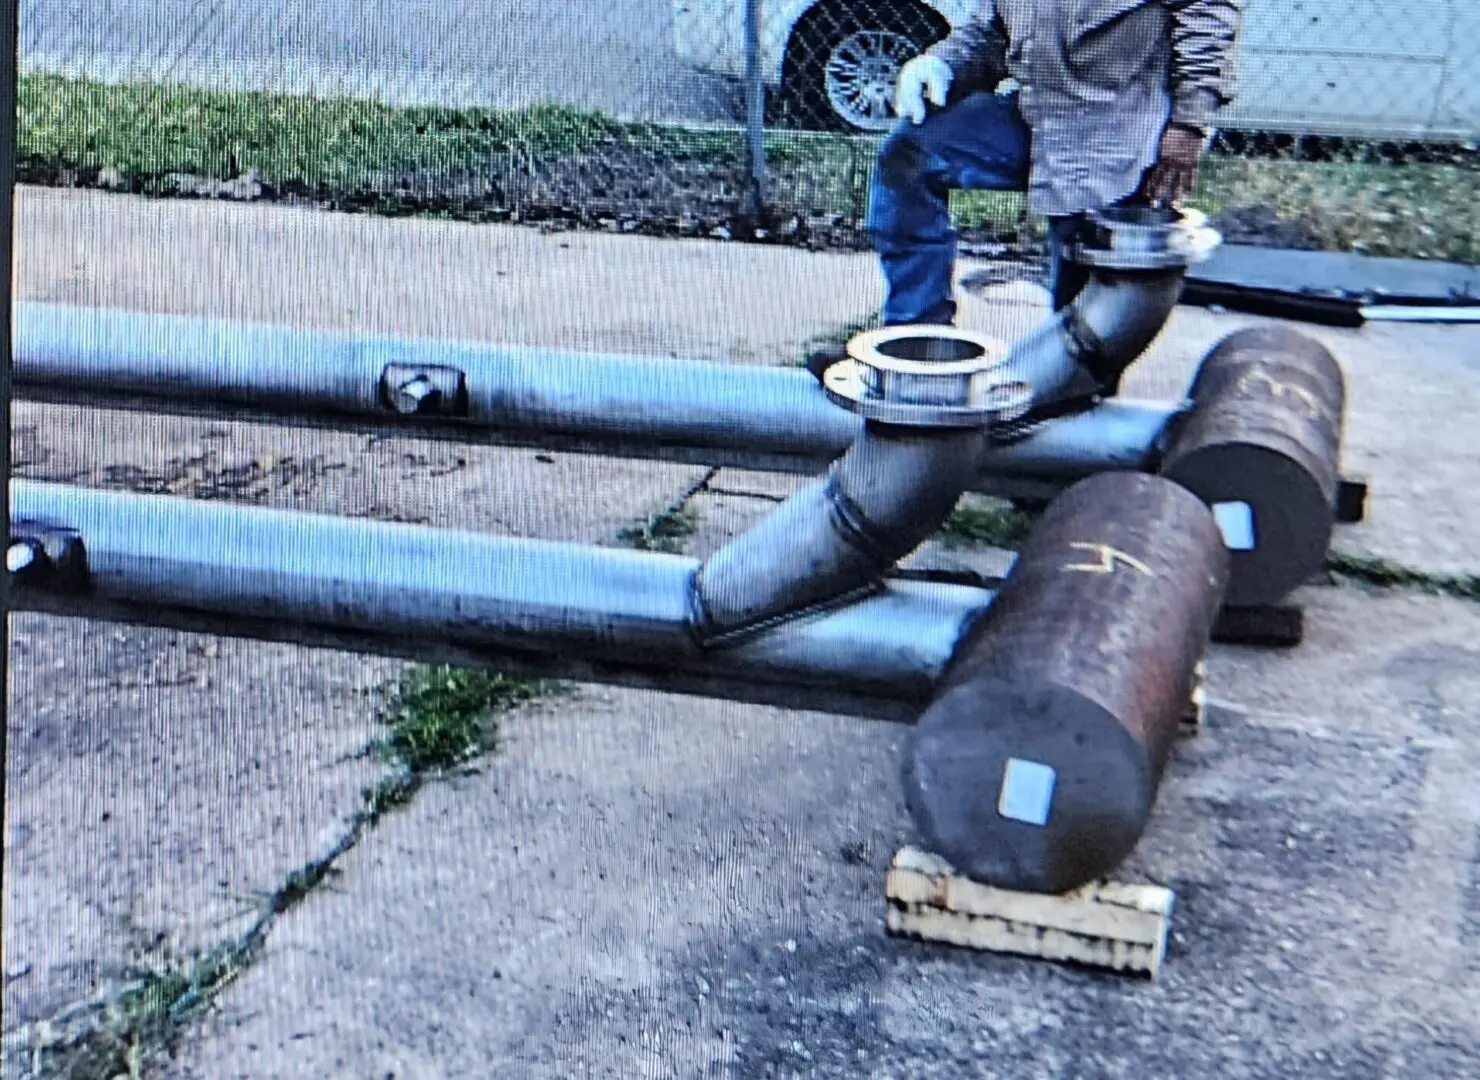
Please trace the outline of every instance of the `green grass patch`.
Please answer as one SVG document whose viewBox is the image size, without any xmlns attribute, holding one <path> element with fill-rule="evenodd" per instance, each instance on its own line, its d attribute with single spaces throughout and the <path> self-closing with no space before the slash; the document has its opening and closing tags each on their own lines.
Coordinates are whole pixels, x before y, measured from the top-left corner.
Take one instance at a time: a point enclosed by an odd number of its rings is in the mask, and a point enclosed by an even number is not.
<svg viewBox="0 0 1480 1080">
<path fill-rule="evenodd" d="M 684 551 L 687 541 L 697 530 L 700 521 L 697 513 L 686 505 L 680 505 L 649 515 L 641 522 L 623 529 L 619 534 L 619 539 L 624 543 L 639 550 L 652 551 L 678 555 Z"/>
<path fill-rule="evenodd" d="M 305 197 L 333 207 L 483 220 L 549 214 L 699 235 L 734 218 L 743 202 L 745 143 L 742 131 L 619 121 L 598 112 L 551 104 L 519 109 L 396 107 L 373 102 L 270 93 L 203 90 L 162 84 L 111 84 L 54 75 L 21 74 L 18 89 L 18 173 L 23 183 L 91 185 L 146 194 L 190 193 L 180 177 L 213 182 L 255 175 L 268 198 Z M 1319 246 L 1339 250 L 1480 262 L 1480 220 L 1472 197 L 1480 171 L 1472 158 L 1392 163 L 1355 151 L 1342 160 L 1318 161 L 1215 153 L 1206 160 L 1192 203 L 1214 215 L 1255 209 L 1297 229 Z M 787 216 L 810 223 L 794 236 L 821 245 L 857 243 L 879 139 L 773 130 L 766 137 L 769 203 L 781 229 Z M 1022 193 L 956 192 L 951 203 L 958 224 L 975 234 L 1031 244 L 1043 239 L 1042 223 L 1028 216 Z"/>
<path fill-rule="evenodd" d="M 597 113 L 549 105 L 519 110 L 399 108 L 358 100 L 327 100 L 271 93 L 210 91 L 162 85 L 114 85 L 53 75 L 21 76 L 18 88 L 18 165 L 23 173 L 111 168 L 129 177 L 158 178 L 176 172 L 226 180 L 256 169 L 264 182 L 306 187 L 353 187 L 405 169 L 454 170 L 500 154 L 563 155 L 589 151 L 601 144 L 633 137 L 639 132 Z"/>
<path fill-rule="evenodd" d="M 968 495 L 957 506 L 938 533 L 938 538 L 949 547 L 991 547 L 1016 551 L 1027 538 L 1036 520 L 1036 516 L 1016 508 L 1010 503 Z"/>
<path fill-rule="evenodd" d="M 1295 225 L 1324 248 L 1381 256 L 1400 256 L 1480 263 L 1480 218 L 1473 195 L 1480 184 L 1480 169 L 1472 163 L 1393 163 L 1360 160 L 1325 162 L 1212 156 L 1208 158 L 1192 202 L 1212 215 L 1248 207 L 1267 207 L 1278 220 Z"/>
<path fill-rule="evenodd" d="M 1338 551 L 1333 551 L 1327 556 L 1326 569 L 1334 575 L 1378 588 L 1410 590 L 1480 602 L 1480 575 L 1454 575 L 1429 573 L 1410 568 L 1383 558 Z"/>
<path fill-rule="evenodd" d="M 413 777 L 448 771 L 496 747 L 497 716 L 536 699 L 551 688 L 545 682 L 515 678 L 503 674 L 441 665 L 414 669 L 396 684 L 381 712 L 388 731 L 381 745 L 382 753 Z M 389 790 L 380 797 L 394 797 Z"/>
</svg>

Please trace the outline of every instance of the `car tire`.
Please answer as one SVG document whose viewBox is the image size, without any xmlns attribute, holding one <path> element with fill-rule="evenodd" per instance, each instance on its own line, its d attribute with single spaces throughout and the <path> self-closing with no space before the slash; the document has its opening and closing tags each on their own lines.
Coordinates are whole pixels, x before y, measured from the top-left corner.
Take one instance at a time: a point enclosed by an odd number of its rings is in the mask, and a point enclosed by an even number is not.
<svg viewBox="0 0 1480 1080">
<path fill-rule="evenodd" d="M 779 96 L 783 117 L 790 125 L 815 130 L 879 133 L 890 129 L 896 121 L 892 112 L 893 76 L 888 73 L 892 62 L 899 66 L 945 36 L 950 29 L 945 20 L 927 7 L 904 0 L 856 0 L 852 4 L 834 1 L 816 4 L 798 22 L 788 44 Z M 850 92 L 849 75 L 860 67 L 864 69 L 852 83 L 857 92 Z M 855 67 L 848 62 L 861 60 L 862 64 Z"/>
</svg>

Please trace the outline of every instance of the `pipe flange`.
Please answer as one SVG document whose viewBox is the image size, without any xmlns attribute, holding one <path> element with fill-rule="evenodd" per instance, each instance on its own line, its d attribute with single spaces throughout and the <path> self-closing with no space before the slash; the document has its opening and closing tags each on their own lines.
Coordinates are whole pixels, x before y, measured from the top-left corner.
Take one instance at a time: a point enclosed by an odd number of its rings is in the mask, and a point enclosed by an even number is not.
<svg viewBox="0 0 1480 1080">
<path fill-rule="evenodd" d="M 1116 270 L 1145 271 L 1186 268 L 1207 259 L 1222 242 L 1221 235 L 1207 224 L 1206 215 L 1194 209 L 1175 210 L 1147 207 L 1114 207 L 1086 214 L 1078 236 L 1069 246 L 1068 257 L 1074 262 L 1091 267 Z"/>
<path fill-rule="evenodd" d="M 947 326 L 900 325 L 857 335 L 848 342 L 847 357 L 829 366 L 822 376 L 823 387 L 832 402 L 867 419 L 904 426 L 933 427 L 980 427 L 1016 421 L 1032 407 L 1033 387 L 1024 381 L 1008 378 L 1003 368 L 1010 354 L 1007 344 L 999 339 Z"/>
</svg>

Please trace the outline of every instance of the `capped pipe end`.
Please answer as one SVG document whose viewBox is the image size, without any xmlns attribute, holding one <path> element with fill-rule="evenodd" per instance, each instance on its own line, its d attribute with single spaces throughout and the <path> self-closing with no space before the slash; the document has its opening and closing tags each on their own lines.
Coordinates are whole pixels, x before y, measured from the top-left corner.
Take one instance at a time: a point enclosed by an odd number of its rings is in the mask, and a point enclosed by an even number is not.
<svg viewBox="0 0 1480 1080">
<path fill-rule="evenodd" d="M 909 427 L 979 427 L 1018 420 L 1031 405 L 1033 389 L 1027 382 L 1010 377 L 1005 369 L 1010 349 L 998 338 L 952 327 L 933 325 L 898 325 L 857 335 L 848 344 L 847 357 L 829 366 L 822 374 L 823 387 L 833 402 L 868 419 Z"/>
<path fill-rule="evenodd" d="M 1133 849 L 1149 817 L 1155 786 L 1147 758 L 1115 715 L 1071 687 L 1024 680 L 996 679 L 955 688 L 934 704 L 917 727 L 903 769 L 907 806 L 929 849 L 944 854 L 961 873 L 973 879 L 1023 891 L 1061 893 L 1111 872 Z"/>
</svg>

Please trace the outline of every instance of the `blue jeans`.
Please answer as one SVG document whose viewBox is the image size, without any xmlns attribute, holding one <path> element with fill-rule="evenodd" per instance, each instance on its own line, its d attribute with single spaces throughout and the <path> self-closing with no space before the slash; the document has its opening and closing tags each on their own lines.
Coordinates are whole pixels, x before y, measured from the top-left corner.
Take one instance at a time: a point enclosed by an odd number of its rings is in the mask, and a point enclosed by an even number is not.
<svg viewBox="0 0 1480 1080">
<path fill-rule="evenodd" d="M 882 317 L 886 325 L 913 323 L 950 324 L 954 319 L 953 278 L 958 236 L 951 222 L 948 201 L 952 189 L 1025 191 L 1029 180 L 1031 132 L 1018 111 L 1016 98 L 980 91 L 932 112 L 918 126 L 905 117 L 881 146 L 870 192 L 865 225 L 881 260 L 887 291 Z M 1062 248 L 1077 219 L 1073 217 L 1049 217 L 1050 284 L 1055 311 L 1068 305 L 1088 280 L 1084 269 L 1063 259 Z"/>
</svg>

